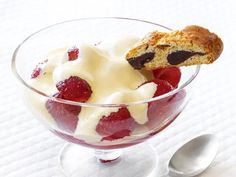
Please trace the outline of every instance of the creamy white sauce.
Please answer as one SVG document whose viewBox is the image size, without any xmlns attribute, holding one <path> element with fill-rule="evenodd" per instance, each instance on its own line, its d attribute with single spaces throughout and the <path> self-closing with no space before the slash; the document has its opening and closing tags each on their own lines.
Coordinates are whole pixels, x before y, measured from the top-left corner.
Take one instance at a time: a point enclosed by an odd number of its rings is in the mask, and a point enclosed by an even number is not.
<svg viewBox="0 0 236 177">
<path fill-rule="evenodd" d="M 96 46 L 85 44 L 79 47 L 80 53 L 78 59 L 73 61 L 66 61 L 67 49 L 59 49 L 52 52 L 47 56 L 48 62 L 44 64 L 43 71 L 44 74 L 34 79 L 30 80 L 30 85 L 47 94 L 52 95 L 58 92 L 55 86 L 59 81 L 63 81 L 71 76 L 77 76 L 87 81 L 91 87 L 92 91 L 92 94 L 87 103 L 115 104 L 139 101 L 152 98 L 156 90 L 156 84 L 150 83 L 142 85 L 147 79 L 147 75 L 135 70 L 129 65 L 124 56 L 126 51 L 139 39 L 135 38 L 125 38 L 112 45 L 108 43 Z M 103 116 L 107 116 L 112 112 L 116 112 L 120 108 L 114 108 L 82 107 L 81 111 L 78 117 L 79 119 L 77 127 L 74 136 L 78 137 L 87 141 L 99 141 L 101 137 L 96 133 L 96 126 L 101 118 Z M 131 115 L 138 124 L 144 124 L 148 121 L 147 114 L 147 104 L 140 104 L 127 107 Z M 28 98 L 30 102 L 34 102 L 41 109 L 41 113 L 47 111 L 45 105 L 46 99 L 44 100 L 29 96 Z"/>
</svg>

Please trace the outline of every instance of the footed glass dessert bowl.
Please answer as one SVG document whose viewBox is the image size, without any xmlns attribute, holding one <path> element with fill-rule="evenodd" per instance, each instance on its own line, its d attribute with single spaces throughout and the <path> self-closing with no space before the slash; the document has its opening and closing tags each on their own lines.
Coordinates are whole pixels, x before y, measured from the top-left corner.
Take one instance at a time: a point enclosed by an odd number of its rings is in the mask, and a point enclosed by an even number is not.
<svg viewBox="0 0 236 177">
<path fill-rule="evenodd" d="M 130 177 L 154 176 L 158 174 L 158 160 L 156 152 L 151 145 L 143 142 L 154 136 L 171 124 L 180 114 L 190 99 L 194 80 L 199 72 L 200 66 L 183 67 L 179 68 L 173 67 L 151 71 L 138 71 L 133 69 L 124 58 L 125 52 L 141 37 L 154 30 L 169 31 L 170 29 L 159 24 L 135 19 L 121 18 L 87 18 L 68 21 L 56 24 L 43 29 L 29 36 L 15 50 L 12 61 L 12 71 L 23 86 L 23 93 L 25 102 L 30 111 L 54 134 L 68 142 L 61 151 L 59 157 L 61 167 L 64 173 L 69 176 L 110 176 L 123 176 Z"/>
</svg>

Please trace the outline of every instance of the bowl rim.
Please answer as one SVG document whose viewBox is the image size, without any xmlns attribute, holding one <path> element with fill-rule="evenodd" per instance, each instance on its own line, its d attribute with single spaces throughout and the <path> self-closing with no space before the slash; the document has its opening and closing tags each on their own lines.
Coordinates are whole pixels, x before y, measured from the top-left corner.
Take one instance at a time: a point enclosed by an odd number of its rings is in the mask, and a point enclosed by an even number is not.
<svg viewBox="0 0 236 177">
<path fill-rule="evenodd" d="M 16 48 L 12 56 L 11 64 L 11 68 L 13 73 L 19 82 L 21 83 L 27 88 L 40 95 L 49 99 L 50 100 L 62 103 L 67 104 L 78 106 L 89 107 L 123 107 L 136 105 L 143 104 L 159 100 L 170 96 L 173 95 L 183 89 L 187 86 L 195 79 L 198 74 L 200 70 L 200 65 L 195 65 L 195 71 L 191 76 L 190 78 L 177 88 L 165 94 L 155 97 L 138 101 L 130 102 L 115 104 L 93 103 L 86 103 L 67 100 L 53 97 L 53 95 L 48 95 L 45 93 L 31 86 L 21 77 L 16 68 L 16 61 L 18 52 L 24 44 L 34 36 L 45 30 L 67 23 L 76 22 L 76 21 L 107 20 L 123 20 L 140 22 L 158 26 L 167 30 L 171 31 L 172 29 L 160 24 L 153 22 L 145 20 L 132 18 L 122 17 L 89 17 L 85 18 L 80 18 L 69 20 L 64 21 L 50 25 L 40 29 L 26 37 Z"/>
</svg>

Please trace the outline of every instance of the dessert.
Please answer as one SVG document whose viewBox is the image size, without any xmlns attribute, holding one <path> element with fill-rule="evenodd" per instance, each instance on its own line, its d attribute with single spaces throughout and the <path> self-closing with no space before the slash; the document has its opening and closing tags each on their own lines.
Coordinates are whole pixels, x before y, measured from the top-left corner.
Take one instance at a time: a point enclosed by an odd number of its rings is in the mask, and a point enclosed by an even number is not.
<svg viewBox="0 0 236 177">
<path fill-rule="evenodd" d="M 169 31 L 169 28 L 154 23 L 136 19 L 118 18 L 96 18 L 72 20 L 49 26 L 31 35 L 18 46 L 13 55 L 12 64 L 12 70 L 24 88 L 24 98 L 29 110 L 55 135 L 71 143 L 64 146 L 60 153 L 60 165 L 64 172 L 73 175 L 85 176 L 94 172 L 90 166 L 97 167 L 98 171 L 108 175 L 114 174 L 128 164 L 133 164 L 146 158 L 149 160 L 142 163 L 151 166 L 143 174 L 141 169 L 134 167 L 137 171 L 132 169 L 127 172 L 128 176 L 156 174 L 160 174 L 156 166 L 157 159 L 156 154 L 152 147 L 145 145 L 137 146 L 132 149 L 124 149 L 125 153 L 121 156 L 119 149 L 132 146 L 143 142 L 161 132 L 177 118 L 191 99 L 192 91 L 196 79 L 200 70 L 200 66 L 181 67 L 170 65 L 163 67 L 156 66 L 152 69 L 144 68 L 138 70 L 133 68 L 126 59 L 127 54 L 142 39 L 131 36 L 133 35 L 141 37 L 154 29 Z M 97 164 L 94 156 L 102 163 L 112 162 L 113 169 L 101 170 L 101 164 Z M 95 150 L 95 155 L 92 150 L 87 151 L 74 144 L 85 146 Z M 85 161 L 82 166 L 75 163 L 81 160 Z M 84 163 L 86 168 L 81 174 Z M 121 157 L 121 161 L 114 161 Z M 162 141 L 158 142 L 162 144 L 166 142 Z M 181 123 L 181 116 L 179 122 L 174 123 Z"/>
<path fill-rule="evenodd" d="M 215 61 L 220 55 L 223 49 L 223 42 L 217 35 L 202 27 L 194 25 L 185 27 L 183 30 L 172 31 L 170 32 L 161 32 L 155 31 L 150 33 L 144 37 L 141 41 L 137 42 L 131 50 L 127 53 L 126 58 L 127 60 L 134 69 L 144 69 L 151 70 L 159 68 L 163 68 L 173 66 L 186 66 L 200 64 L 209 64 Z"/>
<path fill-rule="evenodd" d="M 63 137 L 68 135 L 88 144 L 101 144 L 105 145 L 112 142 L 121 143 L 122 141 L 131 142 L 133 137 L 137 137 L 144 138 L 154 131 L 158 124 L 162 124 L 166 117 L 175 116 L 182 110 L 177 110 L 183 102 L 185 97 L 185 91 L 180 92 L 166 98 L 147 103 L 137 104 L 126 106 L 124 105 L 134 102 L 147 100 L 162 95 L 171 91 L 178 87 L 181 75 L 180 69 L 176 67 L 172 67 L 167 69 L 158 69 L 151 71 L 138 71 L 133 69 L 125 59 L 125 55 L 128 49 L 140 39 L 132 37 L 128 37 L 118 41 L 112 46 L 110 42 L 103 41 L 95 45 L 82 44 L 77 47 L 66 47 L 53 50 L 38 64 L 31 74 L 30 85 L 40 91 L 58 100 L 62 99 L 79 103 L 104 104 L 120 104 L 120 106 L 110 107 L 94 107 L 69 104 L 48 98 L 41 98 L 31 93 L 27 93 L 27 99 L 35 109 L 46 117 L 46 121 L 49 121 L 55 125 L 54 129 L 57 130 L 57 134 L 64 132 Z"/>
<path fill-rule="evenodd" d="M 117 41 L 100 41 L 95 44 L 80 44 L 76 47 L 64 47 L 51 50 L 36 67 L 32 72 L 29 84 L 34 88 L 49 96 L 43 97 L 30 93 L 26 94 L 28 100 L 33 108 L 41 114 L 51 124 L 58 135 L 70 141 L 75 142 L 98 146 L 129 144 L 135 143 L 137 139 L 144 139 L 158 132 L 176 118 L 183 108 L 183 104 L 187 94 L 184 89 L 180 89 L 172 94 L 167 93 L 177 89 L 182 76 L 180 68 L 175 66 L 185 66 L 195 64 L 211 63 L 221 54 L 223 43 L 216 35 L 201 27 L 195 26 L 190 26 L 181 31 L 176 31 L 168 33 L 160 32 L 154 32 L 147 36 L 141 40 L 135 37 L 125 37 Z M 149 101 L 153 98 L 160 96 L 167 94 L 165 97 Z"/>
</svg>

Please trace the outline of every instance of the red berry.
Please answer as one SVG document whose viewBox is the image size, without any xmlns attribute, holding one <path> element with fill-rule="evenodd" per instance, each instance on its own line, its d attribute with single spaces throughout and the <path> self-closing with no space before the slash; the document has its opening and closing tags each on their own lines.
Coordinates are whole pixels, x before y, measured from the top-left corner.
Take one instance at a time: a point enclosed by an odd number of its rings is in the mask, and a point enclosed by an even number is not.
<svg viewBox="0 0 236 177">
<path fill-rule="evenodd" d="M 157 126 L 157 123 L 161 123 L 162 120 L 166 118 L 165 116 L 165 112 L 169 110 L 167 110 L 165 109 L 166 101 L 168 99 L 164 98 L 163 99 L 151 102 L 148 105 L 148 113 L 147 111 L 149 121 L 147 123 L 148 127 L 153 127 Z M 148 83 L 152 82 L 156 84 L 157 85 L 157 89 L 153 97 L 156 97 L 167 93 L 173 90 L 173 89 L 172 85 L 168 82 L 164 80 L 155 79 L 153 80 L 146 83 Z"/>
<path fill-rule="evenodd" d="M 103 136 L 103 140 L 108 140 L 112 141 L 113 140 L 122 138 L 126 136 L 129 136 L 130 134 L 134 129 L 136 125 L 136 123 L 132 117 L 131 116 L 127 108 L 120 108 L 117 112 L 113 112 L 108 116 L 103 116 L 96 127 L 96 131 L 102 136 Z"/>
<path fill-rule="evenodd" d="M 31 75 L 31 79 L 37 78 L 40 74 L 42 71 L 42 69 L 37 66 L 36 67 L 33 71 Z"/>
<path fill-rule="evenodd" d="M 169 119 L 170 121 L 176 117 L 180 112 L 181 111 L 180 107 L 181 107 L 185 99 L 186 95 L 186 91 L 184 90 L 180 90 L 179 92 L 175 93 L 175 94 L 153 102 L 149 103 L 148 112 L 148 118 L 149 120 L 147 124 L 151 129 L 161 128 L 162 127 L 158 127 L 161 125 Z"/>
<path fill-rule="evenodd" d="M 153 70 L 153 74 L 156 79 L 159 79 L 167 81 L 175 88 L 177 88 L 181 77 L 181 72 L 179 68 L 177 67 L 167 67 L 169 68 L 164 68 Z"/>
<path fill-rule="evenodd" d="M 78 114 L 80 113 L 81 109 L 81 107 L 79 106 L 72 105 L 56 102 L 57 101 L 48 100 L 46 103 L 46 108 L 51 115 L 54 119 L 57 124 L 58 127 L 63 130 L 67 132 L 72 133 L 75 131 L 77 125 L 78 119 Z M 58 93 L 53 96 L 57 98 L 62 98 L 62 96 Z"/>
<path fill-rule="evenodd" d="M 75 47 L 73 48 L 68 50 L 68 60 L 71 61 L 77 59 L 79 54 L 79 49 Z"/>
<path fill-rule="evenodd" d="M 157 85 L 157 89 L 153 97 L 156 97 L 162 95 L 171 91 L 172 89 L 173 91 L 173 89 L 172 85 L 167 82 L 168 81 L 155 79 L 147 82 L 146 83 L 154 82 L 152 83 L 155 83 Z"/>
<path fill-rule="evenodd" d="M 90 85 L 84 80 L 79 77 L 75 76 L 72 76 L 67 79 L 56 84 L 56 86 L 59 91 L 59 92 L 63 99 L 65 99 L 73 101 L 83 102 L 87 101 L 90 97 L 92 93 L 92 91 Z"/>
<path fill-rule="evenodd" d="M 31 75 L 31 79 L 37 78 L 42 72 L 42 65 L 46 63 L 47 61 L 48 63 L 48 59 L 47 59 L 43 61 L 38 63 L 33 71 Z"/>
</svg>

